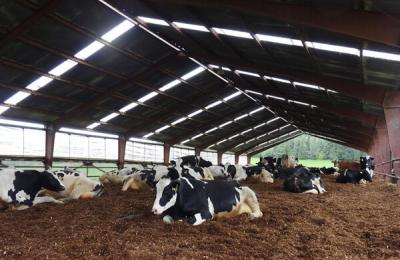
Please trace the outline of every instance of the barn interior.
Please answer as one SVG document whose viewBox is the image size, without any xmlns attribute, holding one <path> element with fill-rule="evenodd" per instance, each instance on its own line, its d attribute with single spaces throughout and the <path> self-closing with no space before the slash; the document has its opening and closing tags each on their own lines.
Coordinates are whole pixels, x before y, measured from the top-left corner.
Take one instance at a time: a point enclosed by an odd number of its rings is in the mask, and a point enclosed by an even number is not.
<svg viewBox="0 0 400 260">
<path fill-rule="evenodd" d="M 194 153 L 218 164 L 228 159 L 235 163 L 248 164 L 253 155 L 304 134 L 310 135 L 363 151 L 375 158 L 375 174 L 400 178 L 400 6 L 398 1 L 348 0 L 329 1 L 305 0 L 230 1 L 156 0 L 68 0 L 0 0 L 0 127 L 16 127 L 37 133 L 37 140 L 24 140 L 18 151 L 1 152 L 1 161 L 37 161 L 50 168 L 58 161 L 90 165 L 112 162 L 120 169 L 128 164 L 148 160 L 159 163 L 167 163 L 176 156 Z M 89 138 L 101 138 L 102 156 L 90 156 Z M 42 145 L 38 152 L 27 150 L 39 140 Z M 140 146 L 145 152 L 138 158 L 134 150 Z M 80 148 L 81 142 L 88 142 L 84 151 Z M 107 144 L 115 151 L 108 155 Z"/>
</svg>

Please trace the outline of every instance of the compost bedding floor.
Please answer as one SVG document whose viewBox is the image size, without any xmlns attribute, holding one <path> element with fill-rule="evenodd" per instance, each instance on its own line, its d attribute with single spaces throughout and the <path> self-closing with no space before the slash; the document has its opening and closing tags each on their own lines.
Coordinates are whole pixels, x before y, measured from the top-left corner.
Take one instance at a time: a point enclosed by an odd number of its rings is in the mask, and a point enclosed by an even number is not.
<svg viewBox="0 0 400 260">
<path fill-rule="evenodd" d="M 173 258 L 199 259 L 204 258 L 215 259 L 252 258 L 275 259 L 296 259 L 300 258 L 313 259 L 400 259 L 400 192 L 382 180 L 366 185 L 336 184 L 332 176 L 324 177 L 327 193 L 322 195 L 299 194 L 287 193 L 282 190 L 282 181 L 277 181 L 273 184 L 247 182 L 257 193 L 264 217 L 252 221 L 245 215 L 222 221 L 211 221 L 198 226 L 192 226 L 178 221 L 171 225 L 164 224 L 159 216 L 153 215 L 150 211 L 155 196 L 153 191 L 135 191 L 121 192 L 119 186 L 108 185 L 103 195 L 95 200 L 74 201 L 64 205 L 52 204 L 43 204 L 24 211 L 7 210 L 0 213 L 0 259 L 63 259 L 67 258 L 92 259 L 96 258 L 121 259 L 150 259 Z"/>
</svg>

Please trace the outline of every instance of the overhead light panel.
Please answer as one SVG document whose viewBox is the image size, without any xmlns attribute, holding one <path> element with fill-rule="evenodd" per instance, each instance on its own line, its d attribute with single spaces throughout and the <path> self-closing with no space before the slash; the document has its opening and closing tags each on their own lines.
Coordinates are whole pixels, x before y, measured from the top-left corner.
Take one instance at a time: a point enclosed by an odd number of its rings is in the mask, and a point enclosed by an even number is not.
<svg viewBox="0 0 400 260">
<path fill-rule="evenodd" d="M 138 102 L 144 103 L 145 102 L 158 95 L 158 93 L 153 91 L 139 99 L 138 98 Z"/>
<path fill-rule="evenodd" d="M 0 114 L 1 114 L 8 110 L 9 108 L 9 107 L 1 105 L 0 106 Z"/>
<path fill-rule="evenodd" d="M 249 115 L 251 115 L 260 111 L 264 110 L 266 108 L 264 107 L 260 107 L 260 108 L 253 110 L 249 112 Z"/>
<path fill-rule="evenodd" d="M 224 123 L 220 125 L 219 124 L 219 128 L 221 128 L 232 123 L 234 121 L 228 121 Z"/>
<path fill-rule="evenodd" d="M 96 122 L 93 123 L 86 127 L 88 129 L 93 129 L 101 125 L 100 123 Z"/>
<path fill-rule="evenodd" d="M 381 59 L 393 61 L 400 61 L 400 54 L 391 53 L 385 52 L 376 51 L 368 50 L 363 50 L 363 56 L 366 57 Z"/>
<path fill-rule="evenodd" d="M 248 116 L 248 114 L 244 114 L 240 116 L 239 116 L 234 119 L 234 121 L 237 121 L 244 118 Z"/>
<path fill-rule="evenodd" d="M 26 92 L 20 91 L 19 91 L 13 95 L 7 99 L 7 100 L 3 102 L 10 105 L 15 105 L 17 104 L 32 94 Z"/>
<path fill-rule="evenodd" d="M 292 83 L 296 86 L 298 86 L 314 89 L 319 90 L 324 89 L 316 85 L 309 84 L 298 82 L 295 81 L 295 82 Z"/>
<path fill-rule="evenodd" d="M 107 122 L 112 119 L 118 116 L 119 114 L 114 112 L 106 116 L 101 119 L 99 120 L 104 123 Z"/>
<path fill-rule="evenodd" d="M 208 109 L 212 108 L 222 103 L 223 102 L 219 100 L 217 101 L 216 101 L 206 106 L 205 108 Z"/>
<path fill-rule="evenodd" d="M 242 94 L 242 93 L 238 91 L 239 92 L 236 92 L 222 99 L 225 101 L 228 101 Z"/>
<path fill-rule="evenodd" d="M 155 18 L 140 16 L 138 16 L 138 20 L 139 19 L 144 22 L 150 24 L 154 24 L 164 26 L 169 26 L 169 24 L 164 20 Z"/>
<path fill-rule="evenodd" d="M 78 64 L 78 63 L 69 59 L 66 60 L 51 70 L 50 69 L 49 74 L 57 76 L 60 76 L 74 67 Z"/>
<path fill-rule="evenodd" d="M 264 95 L 262 93 L 250 90 L 245 90 L 245 92 L 257 95 L 262 95 L 260 96 Z"/>
<path fill-rule="evenodd" d="M 202 67 L 199 67 L 195 69 L 186 74 L 181 77 L 183 80 L 187 80 L 195 76 L 196 76 L 201 73 L 206 69 Z"/>
<path fill-rule="evenodd" d="M 165 92 L 165 91 L 170 89 L 180 84 L 182 82 L 179 80 L 174 80 L 169 83 L 158 89 L 161 90 L 159 91 Z"/>
<path fill-rule="evenodd" d="M 190 118 L 195 116 L 203 112 L 202 108 L 201 110 L 200 108 L 199 110 L 197 110 L 188 115 L 189 118 L 190 116 Z"/>
<path fill-rule="evenodd" d="M 0 117 L 0 124 L 2 125 L 6 125 L 22 127 L 27 127 L 34 128 L 43 129 L 46 127 L 43 124 L 33 123 L 21 121 L 5 119 L 1 119 Z"/>
<path fill-rule="evenodd" d="M 143 138 L 147 138 L 155 134 L 152 132 L 150 133 L 149 133 L 143 136 Z"/>
<path fill-rule="evenodd" d="M 255 34 L 255 37 L 260 41 L 270 42 L 275 43 L 289 45 L 303 47 L 302 41 L 301 40 L 283 37 L 274 36 L 270 35 L 262 34 Z"/>
<path fill-rule="evenodd" d="M 260 75 L 259 74 L 247 71 L 239 70 L 235 70 L 234 72 L 238 74 L 241 74 L 249 76 L 256 77 L 260 78 Z"/>
<path fill-rule="evenodd" d="M 177 22 L 173 22 L 174 25 L 178 27 L 178 28 L 191 30 L 205 32 L 209 32 L 209 31 L 205 26 L 201 25 L 192 24 L 188 23 Z"/>
<path fill-rule="evenodd" d="M 207 134 L 212 132 L 218 129 L 219 128 L 215 127 L 211 129 L 210 129 L 205 132 Z"/>
<path fill-rule="evenodd" d="M 336 45 L 322 43 L 314 42 L 306 41 L 308 42 L 305 42 L 307 47 L 316 49 L 321 50 L 329 51 L 332 52 L 348 54 L 353 55 L 360 56 L 360 50 L 355 48 L 348 47 Z"/>
<path fill-rule="evenodd" d="M 217 28 L 213 27 L 212 30 L 213 30 L 218 34 L 225 35 L 242 38 L 253 39 L 253 38 L 250 33 L 242 31 L 237 30 L 225 29 L 221 28 Z"/>
<path fill-rule="evenodd" d="M 119 112 L 122 112 L 123 113 L 128 111 L 132 109 L 137 106 L 138 106 L 138 103 L 134 102 L 133 102 L 129 104 L 120 109 L 119 108 Z"/>
<path fill-rule="evenodd" d="M 104 40 L 111 42 L 129 30 L 135 26 L 136 25 L 127 20 L 125 20 L 119 24 L 103 35 L 100 37 Z"/>
<path fill-rule="evenodd" d="M 192 140 L 188 139 L 187 139 L 183 141 L 182 140 L 181 144 L 184 144 Z"/>
<path fill-rule="evenodd" d="M 74 57 L 84 60 L 85 60 L 101 49 L 105 46 L 104 44 L 97 41 L 93 41 L 93 42 L 84 48 L 74 55 Z"/>
<path fill-rule="evenodd" d="M 181 117 L 183 118 L 180 118 L 176 120 L 171 123 L 172 125 L 176 125 L 186 120 L 188 118 L 184 117 Z"/>
<path fill-rule="evenodd" d="M 42 76 L 35 80 L 26 87 L 28 89 L 34 91 L 36 91 L 41 88 L 45 86 L 52 81 L 53 81 L 53 79 L 45 76 Z"/>
<path fill-rule="evenodd" d="M 169 126 L 171 125 L 166 125 L 154 131 L 157 133 L 159 133 L 171 127 Z"/>
<path fill-rule="evenodd" d="M 191 138 L 193 140 L 197 139 L 197 138 L 202 136 L 205 134 L 201 133 Z"/>
<path fill-rule="evenodd" d="M 267 98 L 271 98 L 284 101 L 287 99 L 280 97 L 272 95 L 266 95 Z"/>
<path fill-rule="evenodd" d="M 62 132 L 78 134 L 92 136 L 114 138 L 118 138 L 118 136 L 116 135 L 104 133 L 91 131 L 76 129 L 69 128 L 63 127 L 58 131 Z"/>
</svg>

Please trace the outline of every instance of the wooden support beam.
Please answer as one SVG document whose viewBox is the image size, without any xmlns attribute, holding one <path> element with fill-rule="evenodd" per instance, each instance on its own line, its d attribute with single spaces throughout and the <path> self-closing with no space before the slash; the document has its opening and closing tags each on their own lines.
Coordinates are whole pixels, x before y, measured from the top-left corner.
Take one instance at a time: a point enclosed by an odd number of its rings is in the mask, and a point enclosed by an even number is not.
<svg viewBox="0 0 400 260">
<path fill-rule="evenodd" d="M 235 164 L 239 164 L 239 160 L 240 154 L 236 153 L 234 154 L 235 158 Z"/>
<path fill-rule="evenodd" d="M 125 136 L 119 136 L 118 141 L 118 159 L 117 163 L 118 169 L 120 169 L 124 168 L 125 157 L 126 145 L 127 140 Z"/>
<path fill-rule="evenodd" d="M 223 153 L 219 151 L 217 153 L 217 162 L 218 166 L 220 164 L 222 164 L 222 157 Z"/>
<path fill-rule="evenodd" d="M 195 147 L 195 154 L 196 156 L 200 156 L 201 150 L 203 150 L 198 147 Z"/>
<path fill-rule="evenodd" d="M 55 130 L 54 126 L 50 125 L 49 124 L 46 128 L 45 133 L 45 155 L 44 164 L 46 169 L 48 169 L 52 167 L 53 161 L 54 146 L 55 140 Z"/>
<path fill-rule="evenodd" d="M 165 164 L 169 164 L 170 160 L 170 151 L 171 145 L 167 143 L 164 143 L 163 147 L 164 149 L 164 162 Z"/>
</svg>

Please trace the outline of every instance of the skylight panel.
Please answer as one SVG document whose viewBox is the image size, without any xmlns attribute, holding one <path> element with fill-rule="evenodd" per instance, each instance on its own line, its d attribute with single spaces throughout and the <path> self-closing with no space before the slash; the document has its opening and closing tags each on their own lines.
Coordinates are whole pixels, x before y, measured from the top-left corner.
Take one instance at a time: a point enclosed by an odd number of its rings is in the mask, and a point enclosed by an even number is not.
<svg viewBox="0 0 400 260">
<path fill-rule="evenodd" d="M 329 92 L 334 93 L 339 93 L 337 91 L 329 89 L 326 90 Z"/>
<path fill-rule="evenodd" d="M 107 122 L 112 119 L 118 116 L 119 114 L 114 112 L 106 116 L 101 119 L 99 120 L 104 123 Z"/>
<path fill-rule="evenodd" d="M 144 22 L 146 23 L 159 25 L 164 26 L 169 26 L 169 24 L 164 20 L 155 18 L 140 16 L 138 16 L 138 20 L 139 19 Z"/>
<path fill-rule="evenodd" d="M 219 128 L 221 128 L 232 123 L 234 121 L 228 121 L 224 123 L 220 125 L 219 124 Z"/>
<path fill-rule="evenodd" d="M 58 131 L 62 132 L 78 134 L 92 136 L 104 137 L 113 138 L 118 138 L 118 136 L 116 135 L 99 132 L 90 131 L 77 129 L 63 127 Z"/>
<path fill-rule="evenodd" d="M 33 123 L 21 121 L 13 120 L 4 119 L 0 119 L 0 124 L 10 125 L 14 126 L 23 127 L 27 127 L 34 128 L 43 129 L 46 127 L 43 124 Z"/>
<path fill-rule="evenodd" d="M 222 103 L 223 102 L 219 100 L 217 101 L 216 101 L 206 106 L 205 108 L 208 109 L 212 108 Z"/>
<path fill-rule="evenodd" d="M 253 130 L 254 129 L 249 128 L 251 129 L 248 129 L 244 131 L 241 132 L 241 136 L 242 135 L 249 132 Z"/>
<path fill-rule="evenodd" d="M 236 134 L 232 136 L 227 139 L 231 140 L 239 136 L 241 134 Z"/>
<path fill-rule="evenodd" d="M 205 132 L 207 134 L 212 132 L 218 129 L 219 128 L 215 127 L 211 129 L 210 129 Z"/>
<path fill-rule="evenodd" d="M 182 140 L 181 144 L 184 144 L 192 140 L 188 139 L 187 139 L 183 141 Z"/>
<path fill-rule="evenodd" d="M 172 125 L 176 125 L 186 120 L 188 118 L 184 117 L 181 117 L 183 118 L 180 118 L 176 120 L 171 123 Z"/>
<path fill-rule="evenodd" d="M 1 114 L 8 110 L 9 108 L 9 107 L 1 105 L 0 106 L 0 114 Z"/>
<path fill-rule="evenodd" d="M 180 84 L 182 82 L 179 80 L 174 80 L 169 83 L 158 89 L 161 90 L 159 91 L 165 92 L 165 91 L 170 89 Z"/>
<path fill-rule="evenodd" d="M 201 109 L 197 110 L 188 115 L 188 117 L 193 117 L 203 112 L 203 111 L 204 110 Z"/>
<path fill-rule="evenodd" d="M 212 64 L 207 65 L 211 68 L 218 69 L 219 69 L 219 66 Z"/>
<path fill-rule="evenodd" d="M 154 131 L 157 133 L 159 133 L 171 127 L 169 126 L 171 125 L 166 125 Z"/>
<path fill-rule="evenodd" d="M 259 139 L 267 135 L 265 132 L 264 134 L 262 134 L 256 137 L 256 139 Z"/>
<path fill-rule="evenodd" d="M 249 115 L 251 115 L 260 111 L 264 110 L 265 108 L 266 107 L 261 107 L 259 108 L 249 112 Z"/>
<path fill-rule="evenodd" d="M 230 71 L 228 72 L 233 71 L 231 69 L 227 67 L 221 66 L 221 69 L 225 71 Z"/>
<path fill-rule="evenodd" d="M 236 92 L 222 99 L 225 101 L 228 101 L 242 94 L 242 93 L 238 91 L 239 92 Z"/>
<path fill-rule="evenodd" d="M 244 114 L 244 115 L 239 116 L 234 119 L 234 121 L 237 121 L 244 118 L 248 116 L 248 114 Z"/>
<path fill-rule="evenodd" d="M 149 100 L 154 97 L 158 95 L 158 93 L 153 91 L 139 99 L 138 98 L 138 102 L 142 102 L 142 103 Z"/>
<path fill-rule="evenodd" d="M 286 124 L 288 125 L 285 125 L 279 128 L 279 130 L 281 130 L 290 126 L 290 124 Z"/>
<path fill-rule="evenodd" d="M 240 74 L 246 75 L 254 77 L 256 77 L 260 78 L 260 75 L 259 74 L 247 71 L 240 70 L 236 70 L 233 72 Z"/>
<path fill-rule="evenodd" d="M 363 56 L 366 57 L 381 59 L 395 61 L 400 61 L 400 54 L 391 53 L 385 52 L 376 51 L 368 50 L 363 50 Z"/>
<path fill-rule="evenodd" d="M 279 129 L 279 128 L 272 130 L 268 132 L 268 135 L 272 134 L 280 130 Z"/>
<path fill-rule="evenodd" d="M 125 20 L 119 24 L 103 35 L 100 37 L 104 40 L 111 42 L 129 30 L 135 26 L 136 25 L 127 20 Z"/>
<path fill-rule="evenodd" d="M 93 41 L 93 42 L 80 51 L 73 56 L 75 57 L 84 60 L 85 60 L 92 55 L 101 49 L 105 46 L 104 44 L 97 41 Z"/>
<path fill-rule="evenodd" d="M 50 69 L 49 74 L 57 76 L 60 76 L 74 67 L 78 64 L 78 63 L 69 59 L 66 60 L 51 70 Z"/>
<path fill-rule="evenodd" d="M 53 79 L 45 76 L 42 76 L 35 80 L 26 87 L 28 89 L 35 91 L 43 87 L 52 81 L 53 81 Z"/>
<path fill-rule="evenodd" d="M 280 97 L 272 95 L 266 95 L 267 98 L 271 98 L 279 100 L 285 101 L 285 98 Z"/>
<path fill-rule="evenodd" d="M 201 133 L 191 138 L 193 140 L 194 140 L 204 135 L 205 134 Z"/>
<path fill-rule="evenodd" d="M 248 140 L 244 143 L 249 143 L 257 139 L 253 138 Z"/>
<path fill-rule="evenodd" d="M 235 148 L 241 146 L 245 144 L 245 142 L 243 142 L 239 144 L 234 147 Z"/>
<path fill-rule="evenodd" d="M 274 118 L 270 120 L 267 121 L 267 124 L 269 124 L 282 118 L 278 117 L 275 117 L 277 118 Z"/>
<path fill-rule="evenodd" d="M 297 39 L 288 38 L 262 34 L 256 34 L 255 36 L 259 41 L 263 41 L 275 43 L 288 45 L 297 46 L 303 47 L 302 41 Z"/>
<path fill-rule="evenodd" d="M 155 134 L 152 132 L 150 133 L 149 133 L 143 136 L 143 138 L 147 138 Z"/>
<path fill-rule="evenodd" d="M 322 50 L 339 53 L 343 53 L 353 55 L 360 56 L 360 50 L 355 48 L 348 47 L 336 45 L 322 43 L 314 42 L 307 41 L 306 44 L 307 47 Z"/>
<path fill-rule="evenodd" d="M 186 74 L 181 77 L 183 80 L 187 80 L 195 76 L 196 76 L 205 70 L 205 68 L 201 67 L 199 67 L 195 69 Z"/>
<path fill-rule="evenodd" d="M 17 104 L 32 94 L 26 92 L 20 91 L 19 91 L 13 95 L 7 99 L 7 100 L 3 102 L 10 105 L 15 105 Z"/>
<path fill-rule="evenodd" d="M 324 88 L 322 88 L 316 85 L 309 84 L 298 82 L 295 81 L 295 82 L 292 83 L 296 86 L 299 86 L 308 88 L 320 90 Z"/>
<path fill-rule="evenodd" d="M 227 139 L 224 139 L 220 141 L 215 144 L 218 145 L 222 143 L 227 141 Z"/>
<path fill-rule="evenodd" d="M 264 123 L 262 123 L 254 127 L 254 129 L 256 129 L 261 127 L 267 124 L 265 121 Z"/>
<path fill-rule="evenodd" d="M 128 111 L 132 109 L 137 106 L 139 105 L 135 102 L 133 102 L 129 104 L 120 109 L 120 110 L 118 111 L 123 113 Z"/>
<path fill-rule="evenodd" d="M 245 90 L 245 92 L 254 94 L 259 95 L 264 95 L 262 93 L 250 90 Z"/>
<path fill-rule="evenodd" d="M 96 122 L 93 123 L 86 127 L 88 129 L 93 129 L 99 126 L 100 125 L 102 125 L 100 123 Z"/>
<path fill-rule="evenodd" d="M 226 29 L 213 27 L 212 30 L 213 30 L 218 34 L 225 35 L 242 38 L 253 39 L 253 38 L 250 33 L 242 31 L 236 30 Z"/>
<path fill-rule="evenodd" d="M 204 32 L 209 32 L 209 31 L 205 26 L 201 25 L 192 24 L 188 23 L 177 22 L 173 22 L 173 24 L 177 26 L 178 28 L 192 30 Z"/>
<path fill-rule="evenodd" d="M 288 102 L 292 102 L 300 105 L 306 106 L 310 106 L 310 104 L 308 103 L 298 101 L 292 100 L 288 100 Z"/>
<path fill-rule="evenodd" d="M 291 80 L 290 82 L 289 80 L 276 77 L 269 77 L 265 76 L 265 78 L 275 81 L 287 84 L 291 84 Z"/>
</svg>

